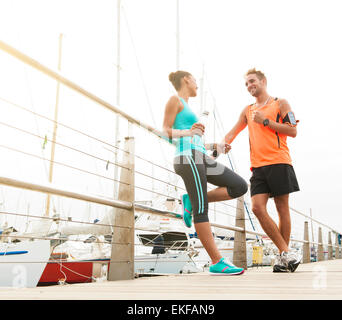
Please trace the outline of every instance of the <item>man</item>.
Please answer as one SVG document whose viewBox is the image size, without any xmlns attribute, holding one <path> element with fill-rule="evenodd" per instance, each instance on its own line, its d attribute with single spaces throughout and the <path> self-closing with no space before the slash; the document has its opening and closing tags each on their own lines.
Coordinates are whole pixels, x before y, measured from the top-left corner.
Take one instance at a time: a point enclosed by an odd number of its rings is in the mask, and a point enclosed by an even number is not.
<svg viewBox="0 0 342 320">
<path fill-rule="evenodd" d="M 279 250 L 273 270 L 275 272 L 294 272 L 300 263 L 301 256 L 294 252 L 289 252 L 289 245 L 291 230 L 291 225 L 289 205 L 289 193 L 299 191 L 299 188 L 286 141 L 287 136 L 296 137 L 297 133 L 297 122 L 289 104 L 286 100 L 272 97 L 267 93 L 267 79 L 261 71 L 250 69 L 245 76 L 245 84 L 249 93 L 255 98 L 255 103 L 244 108 L 237 123 L 225 136 L 224 142 L 230 144 L 241 131 L 247 126 L 249 131 L 251 168 L 252 172 L 251 183 L 251 190 L 252 210 L 258 219 L 264 231 L 271 239 Z M 279 217 L 279 228 L 267 212 L 267 203 L 270 197 L 274 199 Z"/>
</svg>

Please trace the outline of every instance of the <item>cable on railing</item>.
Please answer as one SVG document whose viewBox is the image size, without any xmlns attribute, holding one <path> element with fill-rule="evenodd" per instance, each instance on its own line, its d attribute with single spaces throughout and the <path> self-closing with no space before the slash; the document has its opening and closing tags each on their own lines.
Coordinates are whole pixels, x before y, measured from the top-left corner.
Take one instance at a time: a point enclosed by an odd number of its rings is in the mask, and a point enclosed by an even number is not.
<svg viewBox="0 0 342 320">
<path fill-rule="evenodd" d="M 116 165 L 122 168 L 129 170 L 130 169 L 118 163 L 115 163 L 105 159 L 100 158 L 85 152 L 72 147 L 66 145 L 57 141 L 55 141 L 56 144 L 72 150 L 94 158 L 103 161 L 107 163 Z M 22 132 L 39 138 L 50 142 L 54 142 L 52 140 L 38 135 L 17 127 L 1 122 L 0 123 L 0 124 Z M 85 135 L 90 138 L 94 139 L 102 143 L 105 143 L 111 146 L 116 148 L 121 151 L 128 153 L 127 151 L 123 150 L 118 147 L 111 145 L 103 141 L 88 135 L 84 133 L 73 128 L 67 126 L 57 121 L 58 124 L 76 132 Z M 55 122 L 55 121 L 49 118 L 18 105 L 8 101 L 0 97 L 0 100 L 2 100 L 26 111 L 46 119 L 50 121 Z M 155 163 L 140 156 L 135 155 L 135 157 L 148 162 L 153 165 L 168 171 L 174 173 L 173 171 L 169 169 Z M 186 190 L 181 187 L 159 179 L 153 177 L 149 177 L 151 178 L 167 184 L 181 189 L 182 190 Z M 149 176 L 141 172 L 137 171 L 135 172 L 142 175 Z M 111 180 L 119 182 L 119 180 Z M 43 158 L 47 161 L 49 159 Z M 109 151 L 113 152 L 112 150 Z"/>
<path fill-rule="evenodd" d="M 291 210 L 297 213 L 298 214 L 299 214 L 312 221 L 316 222 L 316 223 L 325 227 L 329 229 L 335 233 L 340 234 L 342 234 L 329 226 L 311 217 L 303 213 L 298 210 L 291 207 L 290 206 L 290 210 Z"/>
<path fill-rule="evenodd" d="M 10 212 L 4 211 L 0 211 L 0 214 L 4 214 L 8 215 L 19 216 L 29 218 L 40 219 L 51 220 L 55 222 L 62 222 L 75 223 L 80 224 L 91 225 L 95 227 L 101 227 L 99 226 L 106 227 L 113 227 L 130 229 L 130 227 L 117 225 L 100 223 L 96 222 L 97 223 L 92 222 L 73 220 L 66 219 L 59 217 L 54 216 L 52 217 L 44 216 L 40 216 L 27 214 Z M 1 238 L 1 233 L 0 236 Z"/>
<path fill-rule="evenodd" d="M 144 176 L 153 180 L 161 182 L 170 186 L 172 186 L 180 189 L 186 191 L 186 189 L 178 186 L 178 185 L 173 184 L 167 181 L 162 180 L 149 175 L 136 170 L 135 169 L 135 173 L 139 174 L 140 175 Z"/>
<path fill-rule="evenodd" d="M 55 164 L 56 164 L 75 170 L 92 175 L 105 179 L 118 182 L 122 184 L 129 185 L 131 185 L 127 183 L 113 178 L 108 177 L 92 172 L 82 169 L 63 163 L 64 162 L 53 161 L 50 159 L 46 158 L 20 150 L 8 146 L 0 145 L 0 147 L 23 154 L 36 158 L 46 161 L 52 162 Z"/>
<path fill-rule="evenodd" d="M 11 125 L 0 121 L 0 125 L 6 126 L 10 128 L 32 136 L 38 138 L 39 138 L 45 141 L 51 142 L 63 147 L 82 154 L 90 157 L 104 162 L 107 164 L 111 164 L 116 165 L 127 170 L 131 170 L 129 168 L 122 165 L 121 164 L 112 162 L 106 159 L 101 158 L 70 146 L 64 144 L 56 141 L 51 141 L 53 140 L 46 138 L 48 137 L 43 137 L 34 133 L 28 131 Z"/>
<path fill-rule="evenodd" d="M 85 133 L 81 131 L 64 124 L 58 121 L 56 121 L 48 117 L 38 113 L 32 111 L 26 108 L 15 103 L 0 97 L 0 100 L 18 108 L 19 108 L 34 115 L 42 118 L 60 126 L 75 132 L 82 135 L 86 137 L 94 140 L 103 144 L 105 144 L 122 152 L 129 154 L 129 152 L 117 146 L 113 145 L 108 142 L 104 141 L 100 139 Z M 113 152 L 113 149 L 109 151 Z"/>
<path fill-rule="evenodd" d="M 131 123 L 139 126 L 152 133 L 157 137 L 170 143 L 174 143 L 164 136 L 162 132 L 156 129 L 151 126 L 140 121 L 104 100 L 91 93 L 70 80 L 63 76 L 61 72 L 55 71 L 49 68 L 13 47 L 4 42 L 0 40 L 0 49 L 4 51 L 10 55 L 45 74 L 63 84 L 69 88 L 97 103 L 103 107 L 119 115 L 127 120 Z"/>
<path fill-rule="evenodd" d="M 220 228 L 232 230 L 237 231 L 244 231 L 245 233 L 262 236 L 265 236 L 266 234 L 260 232 L 256 232 L 251 230 L 244 230 L 240 228 L 232 226 L 219 225 L 214 223 L 211 225 Z M 66 241 L 66 238 L 52 237 L 35 236 L 34 238 L 40 240 L 49 240 Z M 1 235 L 1 237 L 8 237 L 18 239 L 32 239 L 32 236 L 19 235 L 15 235 L 7 234 L 5 235 Z M 123 244 L 128 245 L 129 243 L 110 242 L 106 241 L 95 241 L 92 243 L 107 244 Z M 320 245 L 324 245 L 328 247 L 338 248 L 340 247 L 333 244 L 327 244 L 315 242 L 309 242 L 312 244 Z M 308 243 L 309 241 L 298 239 L 291 238 L 291 241 L 304 243 Z M 67 241 L 84 242 L 85 242 L 85 240 L 73 239 L 67 239 Z M 145 229 L 141 229 L 145 231 L 147 230 Z"/>
<path fill-rule="evenodd" d="M 85 242 L 85 240 L 77 239 L 69 239 L 57 237 L 47 236 L 42 236 L 36 235 L 35 234 L 34 239 L 39 240 L 49 240 L 62 241 L 81 242 Z M 20 234 L 19 235 L 13 234 L 1 234 L 0 237 L 20 239 L 31 239 L 32 241 L 32 235 L 27 235 L 27 236 Z M 112 244 L 110 245 L 116 244 L 127 245 L 131 244 L 129 242 L 125 243 L 121 242 L 117 242 L 99 241 L 93 241 L 93 243 L 106 244 Z"/>
</svg>

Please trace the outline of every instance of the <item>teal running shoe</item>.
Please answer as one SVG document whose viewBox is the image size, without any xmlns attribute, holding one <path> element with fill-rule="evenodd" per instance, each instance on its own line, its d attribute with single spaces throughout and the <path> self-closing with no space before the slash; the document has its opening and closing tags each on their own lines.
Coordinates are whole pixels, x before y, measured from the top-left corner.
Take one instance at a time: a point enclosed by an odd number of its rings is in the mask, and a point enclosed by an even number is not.
<svg viewBox="0 0 342 320">
<path fill-rule="evenodd" d="M 210 266 L 209 271 L 211 275 L 238 275 L 244 273 L 244 270 L 245 269 L 236 267 L 233 263 L 230 262 L 228 258 L 221 258 L 219 262 Z"/>
<path fill-rule="evenodd" d="M 181 199 L 183 212 L 183 220 L 186 226 L 189 228 L 192 226 L 192 207 L 188 194 L 184 194 Z"/>
</svg>

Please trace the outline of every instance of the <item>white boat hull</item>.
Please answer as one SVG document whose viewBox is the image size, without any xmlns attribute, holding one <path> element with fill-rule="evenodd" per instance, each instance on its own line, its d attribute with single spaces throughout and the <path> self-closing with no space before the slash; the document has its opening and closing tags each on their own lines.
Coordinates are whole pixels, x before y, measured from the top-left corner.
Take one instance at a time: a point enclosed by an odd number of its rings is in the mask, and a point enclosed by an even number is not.
<svg viewBox="0 0 342 320">
<path fill-rule="evenodd" d="M 38 240 L 36 241 L 25 241 L 17 243 L 0 243 L 0 287 L 10 287 L 14 288 L 23 287 L 36 287 L 39 280 L 45 268 L 50 256 L 50 240 Z"/>
<path fill-rule="evenodd" d="M 161 254 L 134 256 L 134 264 L 135 272 L 139 274 L 173 274 L 182 273 L 184 266 L 188 263 L 192 261 L 186 252 L 182 253 L 170 254 L 172 253 Z"/>
</svg>

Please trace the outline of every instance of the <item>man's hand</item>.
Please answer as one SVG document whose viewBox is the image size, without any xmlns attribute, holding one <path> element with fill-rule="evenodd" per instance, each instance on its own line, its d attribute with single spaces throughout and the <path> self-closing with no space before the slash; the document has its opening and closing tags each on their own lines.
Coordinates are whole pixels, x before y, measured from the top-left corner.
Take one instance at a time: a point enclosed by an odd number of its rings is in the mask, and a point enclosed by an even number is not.
<svg viewBox="0 0 342 320">
<path fill-rule="evenodd" d="M 266 118 L 263 112 L 259 111 L 253 111 L 252 116 L 252 120 L 257 123 L 262 124 L 263 122 Z"/>
<path fill-rule="evenodd" d="M 229 144 L 225 143 L 218 143 L 217 146 L 217 150 L 218 154 L 224 153 L 224 154 L 228 153 L 231 149 L 231 146 Z"/>
</svg>

